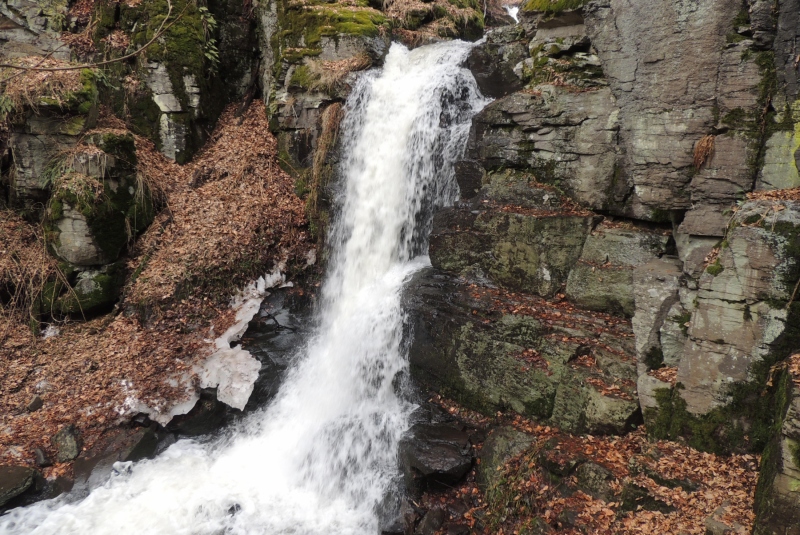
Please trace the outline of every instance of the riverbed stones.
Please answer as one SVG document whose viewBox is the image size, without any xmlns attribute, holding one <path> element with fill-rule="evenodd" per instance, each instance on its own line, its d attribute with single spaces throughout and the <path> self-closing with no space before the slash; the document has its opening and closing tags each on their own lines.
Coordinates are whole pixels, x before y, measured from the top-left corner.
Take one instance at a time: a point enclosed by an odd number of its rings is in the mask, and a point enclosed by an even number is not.
<svg viewBox="0 0 800 535">
<path fill-rule="evenodd" d="M 413 426 L 400 444 L 399 455 L 406 487 L 414 494 L 420 494 L 427 489 L 440 489 L 457 484 L 472 467 L 473 457 L 470 435 L 457 424 L 429 424 L 421 423 Z"/>
</svg>

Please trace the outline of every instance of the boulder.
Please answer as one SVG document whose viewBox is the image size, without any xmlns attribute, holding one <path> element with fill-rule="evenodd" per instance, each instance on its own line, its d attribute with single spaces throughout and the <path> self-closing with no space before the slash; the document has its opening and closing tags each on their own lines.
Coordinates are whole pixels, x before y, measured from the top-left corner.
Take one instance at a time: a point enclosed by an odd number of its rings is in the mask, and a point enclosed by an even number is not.
<svg viewBox="0 0 800 535">
<path fill-rule="evenodd" d="M 469 201 L 441 210 L 434 215 L 429 251 L 432 265 L 453 274 L 478 269 L 500 286 L 543 296 L 553 296 L 566 281 L 570 270 L 580 255 L 586 237 L 599 218 L 588 213 L 565 212 L 562 206 L 563 197 L 551 187 L 537 184 L 531 173 L 505 171 L 489 173 L 479 194 Z"/>
<path fill-rule="evenodd" d="M 778 385 L 784 396 L 784 406 L 780 407 L 779 421 L 775 424 L 777 430 L 762 455 L 754 506 L 756 517 L 753 533 L 759 535 L 800 534 L 800 454 L 800 389 L 797 385 L 797 374 L 790 372 L 783 372 L 779 378 Z M 795 355 L 789 360 L 793 365 L 790 369 L 796 369 L 800 355 Z"/>
<path fill-rule="evenodd" d="M 461 280 L 430 270 L 418 275 L 405 292 L 414 337 L 409 353 L 412 375 L 426 386 L 455 399 L 468 407 L 488 413 L 509 409 L 528 416 L 538 418 L 573 432 L 607 432 L 626 429 L 634 423 L 638 406 L 635 400 L 636 365 L 630 328 L 624 320 L 609 322 L 606 317 L 596 318 L 581 311 L 555 307 L 543 299 L 528 297 L 521 305 L 519 294 L 508 295 L 479 285 L 472 280 Z M 542 319 L 521 312 L 500 312 L 496 307 L 505 301 L 543 315 Z"/>
<path fill-rule="evenodd" d="M 407 488 L 413 495 L 419 495 L 427 489 L 445 488 L 456 484 L 471 470 L 473 458 L 469 434 L 456 425 L 448 424 L 416 424 L 409 430 L 408 434 L 401 442 L 399 448 L 399 456 Z"/>
<path fill-rule="evenodd" d="M 66 462 L 74 460 L 81 452 L 82 443 L 79 432 L 74 425 L 70 424 L 60 429 L 51 440 L 52 445 L 56 452 L 56 462 Z"/>
<path fill-rule="evenodd" d="M 75 460 L 74 467 L 74 479 L 78 488 L 93 489 L 105 483 L 111 475 L 115 462 L 133 462 L 148 458 L 152 458 L 155 454 L 160 441 L 165 438 L 165 433 L 156 431 L 150 428 L 117 428 L 112 430 L 104 436 L 89 450 Z"/>
<path fill-rule="evenodd" d="M 612 483 L 614 482 L 614 476 L 609 470 L 598 464 L 591 462 L 587 462 L 582 464 L 576 469 L 575 474 L 577 481 L 577 487 L 594 498 L 605 501 L 609 501 L 613 493 Z"/>
<path fill-rule="evenodd" d="M 514 73 L 514 67 L 520 62 L 528 57 L 528 39 L 525 30 L 522 26 L 511 25 L 491 31 L 482 43 L 472 49 L 467 64 L 475 79 L 482 94 L 487 97 L 493 99 L 500 98 L 515 92 L 523 88 L 523 81 Z"/>
<path fill-rule="evenodd" d="M 669 313 L 679 300 L 679 289 L 681 273 L 681 263 L 677 259 L 666 257 L 659 259 L 655 259 L 634 269 L 632 286 L 635 297 L 635 312 L 632 319 L 632 324 L 636 340 L 636 351 L 640 372 L 659 367 L 664 361 L 660 332 L 665 323 L 669 320 Z"/>
<path fill-rule="evenodd" d="M 0 466 L 0 507 L 2 507 L 11 500 L 19 496 L 29 490 L 34 484 L 35 477 L 37 476 L 37 471 L 32 468 L 20 466 Z"/>
<path fill-rule="evenodd" d="M 435 535 L 437 531 L 444 523 L 447 517 L 446 513 L 443 509 L 435 508 L 426 512 L 419 524 L 414 531 L 414 535 Z"/>
</svg>

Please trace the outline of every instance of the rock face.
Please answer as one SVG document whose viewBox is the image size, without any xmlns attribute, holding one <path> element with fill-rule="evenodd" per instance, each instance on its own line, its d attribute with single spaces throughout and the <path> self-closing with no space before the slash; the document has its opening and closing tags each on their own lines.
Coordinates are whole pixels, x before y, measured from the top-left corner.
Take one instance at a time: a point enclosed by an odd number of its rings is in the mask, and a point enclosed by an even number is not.
<svg viewBox="0 0 800 535">
<path fill-rule="evenodd" d="M 765 451 L 761 462 L 759 483 L 756 490 L 755 507 L 757 518 L 754 533 L 758 535 L 771 535 L 800 533 L 800 456 L 800 390 L 798 386 L 798 363 L 800 355 L 794 355 L 789 361 L 789 371 L 782 373 L 779 379 L 779 386 L 783 395 L 777 428 L 779 429 Z"/>
<path fill-rule="evenodd" d="M 800 276 L 799 200 L 796 192 L 745 195 L 749 192 L 793 188 L 799 185 L 796 122 L 798 79 L 789 46 L 797 36 L 797 1 L 751 1 L 715 0 L 705 4 L 600 0 L 573 11 L 550 5 L 547 13 L 523 12 L 522 24 L 496 32 L 475 48 L 468 63 L 483 91 L 496 99 L 474 118 L 465 157 L 455 168 L 462 199 L 434 215 L 429 254 L 433 267 L 408 284 L 411 369 L 418 381 L 473 408 L 487 412 L 512 410 L 573 432 L 622 433 L 638 422 L 642 408 L 651 434 L 660 438 L 684 436 L 696 447 L 722 452 L 741 447 L 760 451 L 775 428 L 772 407 L 781 396 L 770 375 L 799 347 L 797 287 Z M 603 495 L 603 475 L 585 467 L 585 492 Z M 792 519 L 776 527 L 780 513 L 771 513 L 768 533 L 785 532 Z M 788 480 L 778 478 L 783 498 L 775 498 L 777 512 L 786 506 Z M 642 498 L 640 490 L 628 489 L 631 504 Z M 791 477 L 791 462 L 778 467 Z M 708 519 L 715 530 L 721 513 Z"/>
<path fill-rule="evenodd" d="M 621 432 L 637 422 L 638 406 L 635 397 L 636 372 L 631 333 L 624 320 L 615 321 L 609 317 L 593 318 L 568 312 L 543 300 L 483 290 L 475 286 L 468 287 L 450 276 L 428 272 L 412 282 L 410 289 L 414 339 L 411 349 L 411 369 L 418 378 L 438 391 L 472 407 L 489 412 L 508 408 L 525 415 L 552 421 L 561 427 L 576 432 Z M 601 332 L 610 324 L 614 325 L 605 333 Z"/>
</svg>

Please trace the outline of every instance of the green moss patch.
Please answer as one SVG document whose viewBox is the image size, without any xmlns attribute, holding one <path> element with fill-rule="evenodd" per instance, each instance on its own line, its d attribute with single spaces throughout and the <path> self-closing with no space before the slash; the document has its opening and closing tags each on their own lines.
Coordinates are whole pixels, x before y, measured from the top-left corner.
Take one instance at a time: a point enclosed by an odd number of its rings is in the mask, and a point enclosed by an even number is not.
<svg viewBox="0 0 800 535">
<path fill-rule="evenodd" d="M 532 12 L 541 12 L 554 15 L 562 12 L 576 10 L 584 7 L 590 0 L 528 0 L 522 7 L 523 11 Z"/>
</svg>

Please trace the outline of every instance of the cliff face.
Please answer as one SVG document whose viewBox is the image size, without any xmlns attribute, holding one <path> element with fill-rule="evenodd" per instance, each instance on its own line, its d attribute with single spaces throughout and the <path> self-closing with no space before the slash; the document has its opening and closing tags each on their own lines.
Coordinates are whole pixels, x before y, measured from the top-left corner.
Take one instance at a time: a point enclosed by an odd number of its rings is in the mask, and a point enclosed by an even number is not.
<svg viewBox="0 0 800 535">
<path fill-rule="evenodd" d="M 800 25 L 798 0 L 623 1 L 619 0 L 529 0 L 522 7 L 520 24 L 510 24 L 499 1 L 482 5 L 471 0 L 368 2 L 126 0 L 15 0 L 0 4 L 0 53 L 5 61 L 37 68 L 85 67 L 70 71 L 1 71 L 2 203 L 5 212 L 20 211 L 27 218 L 2 217 L 17 229 L 30 225 L 26 243 L 45 242 L 49 265 L 26 304 L 34 330 L 55 318 L 106 312 L 122 299 L 128 314 L 146 323 L 159 314 L 162 285 L 176 301 L 192 287 L 215 292 L 271 267 L 279 252 L 239 255 L 231 264 L 204 247 L 214 269 L 199 274 L 184 232 L 164 209 L 163 194 L 177 196 L 183 215 L 204 199 L 204 183 L 216 202 L 234 202 L 226 185 L 246 175 L 278 186 L 291 218 L 284 229 L 261 217 L 247 231 L 254 247 L 304 244 L 306 231 L 321 243 L 329 220 L 338 154 L 337 136 L 343 104 L 359 71 L 380 65 L 393 39 L 413 47 L 443 38 L 479 39 L 485 24 L 497 24 L 467 61 L 485 95 L 496 99 L 474 118 L 465 158 L 456 167 L 462 199 L 435 215 L 430 250 L 433 267 L 409 285 L 412 370 L 419 382 L 485 413 L 509 409 L 573 433 L 620 434 L 644 422 L 651 437 L 687 440 L 697 448 L 719 452 L 765 450 L 757 506 L 762 533 L 791 533 L 800 509 L 794 377 L 789 357 L 800 348 L 800 198 L 797 42 Z M 242 136 L 241 121 L 266 135 L 266 119 L 277 142 L 258 153 L 259 169 L 218 158 L 226 146 L 191 162 L 228 104 L 227 125 Z M 201 226 L 206 237 L 229 222 L 218 210 Z M 0 293 L 4 306 L 15 283 L 4 277 Z M 153 158 L 147 140 L 178 168 Z M 142 169 L 171 176 L 159 186 Z M 267 110 L 247 111 L 254 98 L 264 100 Z M 172 238 L 173 250 L 158 241 L 163 231 Z M 153 258 L 172 269 L 159 271 L 147 263 Z M 272 174 L 272 156 L 287 174 Z M 303 199 L 309 227 L 299 212 Z"/>
<path fill-rule="evenodd" d="M 527 2 L 520 25 L 496 29 L 473 52 L 469 63 L 484 93 L 497 98 L 474 119 L 465 159 L 457 168 L 462 200 L 435 216 L 430 252 L 433 269 L 413 283 L 409 292 L 413 327 L 412 367 L 421 381 L 471 407 L 486 411 L 511 409 L 575 432 L 622 432 L 643 419 L 651 436 L 665 438 L 685 437 L 694 447 L 715 451 L 760 451 L 775 439 L 786 405 L 773 376 L 800 347 L 798 305 L 800 202 L 795 140 L 796 62 L 786 43 L 795 40 L 797 8 L 792 2 L 621 2 L 601 0 L 574 5 Z M 786 445 L 764 461 L 765 468 L 781 474 L 757 505 L 765 534 L 792 524 L 797 506 L 792 462 Z"/>
</svg>

